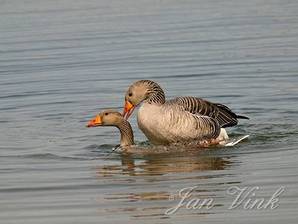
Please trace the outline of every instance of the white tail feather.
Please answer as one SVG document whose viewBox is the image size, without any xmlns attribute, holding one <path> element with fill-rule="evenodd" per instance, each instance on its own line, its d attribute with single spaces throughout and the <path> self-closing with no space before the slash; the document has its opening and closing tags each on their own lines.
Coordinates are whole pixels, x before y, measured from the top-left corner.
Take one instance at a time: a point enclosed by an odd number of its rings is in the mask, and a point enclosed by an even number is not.
<svg viewBox="0 0 298 224">
<path fill-rule="evenodd" d="M 226 142 L 226 144 L 224 144 L 224 146 L 229 147 L 234 146 L 245 139 L 249 137 L 249 135 L 244 135 L 246 136 L 243 136 L 236 140 L 230 142 Z"/>
</svg>

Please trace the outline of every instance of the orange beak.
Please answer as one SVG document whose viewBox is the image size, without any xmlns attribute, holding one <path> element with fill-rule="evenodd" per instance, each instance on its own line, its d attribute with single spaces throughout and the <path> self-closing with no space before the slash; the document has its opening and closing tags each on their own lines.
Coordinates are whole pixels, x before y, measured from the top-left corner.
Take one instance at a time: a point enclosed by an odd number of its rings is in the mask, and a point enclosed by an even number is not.
<svg viewBox="0 0 298 224">
<path fill-rule="evenodd" d="M 133 112 L 135 108 L 135 106 L 131 103 L 129 101 L 125 101 L 125 104 L 123 113 L 123 117 L 127 120 Z"/>
<path fill-rule="evenodd" d="M 101 126 L 102 125 L 102 121 L 100 116 L 98 114 L 96 117 L 92 119 L 88 122 L 87 127 L 92 127 Z"/>
</svg>

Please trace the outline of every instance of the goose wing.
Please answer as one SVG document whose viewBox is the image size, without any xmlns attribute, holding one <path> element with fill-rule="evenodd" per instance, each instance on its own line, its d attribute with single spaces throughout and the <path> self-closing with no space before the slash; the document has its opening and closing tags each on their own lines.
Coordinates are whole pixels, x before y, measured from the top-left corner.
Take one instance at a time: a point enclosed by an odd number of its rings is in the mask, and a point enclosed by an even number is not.
<svg viewBox="0 0 298 224">
<path fill-rule="evenodd" d="M 193 114 L 191 114 L 194 118 L 196 122 L 196 127 L 195 129 L 199 135 L 198 138 L 202 138 L 213 139 L 217 138 L 219 136 L 221 127 L 220 126 L 218 122 L 218 121 L 211 117 Z"/>
<path fill-rule="evenodd" d="M 225 128 L 226 127 L 230 127 L 234 126 L 238 124 L 238 120 L 236 119 L 249 119 L 249 118 L 235 114 L 231 109 L 226 106 L 222 104 L 214 103 L 212 103 L 203 99 L 194 97 L 179 97 L 174 99 L 167 102 L 169 104 L 171 104 L 178 105 L 181 110 L 187 111 L 195 115 L 206 116 L 212 118 L 218 122 L 220 126 L 221 127 Z"/>
</svg>

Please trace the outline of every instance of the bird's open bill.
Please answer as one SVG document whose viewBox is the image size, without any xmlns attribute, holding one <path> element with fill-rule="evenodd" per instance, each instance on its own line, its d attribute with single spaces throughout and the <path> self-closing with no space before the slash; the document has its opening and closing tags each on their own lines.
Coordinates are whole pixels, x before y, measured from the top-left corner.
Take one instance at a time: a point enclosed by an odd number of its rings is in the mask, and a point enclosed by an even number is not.
<svg viewBox="0 0 298 224">
<path fill-rule="evenodd" d="M 102 120 L 100 116 L 98 114 L 96 117 L 92 119 L 88 122 L 87 127 L 94 127 L 102 125 Z"/>
<path fill-rule="evenodd" d="M 125 101 L 124 109 L 123 113 L 123 117 L 127 120 L 131 115 L 133 112 L 135 108 L 135 106 L 131 103 L 129 101 Z"/>
</svg>

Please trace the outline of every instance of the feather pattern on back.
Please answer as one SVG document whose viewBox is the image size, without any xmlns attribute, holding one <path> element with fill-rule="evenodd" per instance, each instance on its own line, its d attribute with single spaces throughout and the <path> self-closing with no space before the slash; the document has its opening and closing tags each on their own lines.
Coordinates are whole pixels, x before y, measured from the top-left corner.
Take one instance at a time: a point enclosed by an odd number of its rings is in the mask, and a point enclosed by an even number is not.
<svg viewBox="0 0 298 224">
<path fill-rule="evenodd" d="M 194 114 L 211 117 L 212 118 L 218 121 L 219 124 L 222 128 L 234 126 L 238 124 L 237 118 L 240 118 L 226 106 L 221 104 L 212 103 L 203 99 L 194 97 L 179 97 L 172 100 L 167 101 L 166 103 L 171 105 L 175 105 L 175 104 L 179 105 L 181 110 L 184 110 Z M 245 119 L 247 117 L 240 117 Z"/>
</svg>

